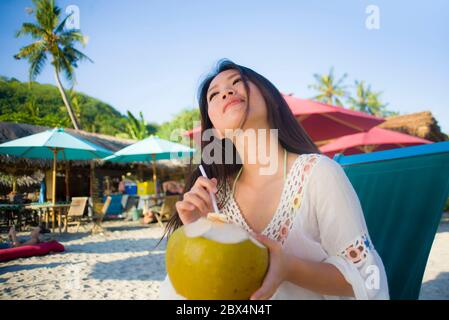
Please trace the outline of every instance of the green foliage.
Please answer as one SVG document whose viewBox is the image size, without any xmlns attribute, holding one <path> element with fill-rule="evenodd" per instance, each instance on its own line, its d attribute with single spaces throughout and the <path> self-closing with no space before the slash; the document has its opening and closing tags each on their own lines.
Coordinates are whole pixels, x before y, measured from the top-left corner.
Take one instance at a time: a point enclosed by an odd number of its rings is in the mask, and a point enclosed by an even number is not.
<svg viewBox="0 0 449 320">
<path fill-rule="evenodd" d="M 34 82 L 31 87 L 26 83 L 19 82 L 15 79 L 9 79 L 5 77 L 0 77 L 0 121 L 6 121 L 20 123 L 25 123 L 48 126 L 52 127 L 57 126 L 70 127 L 70 119 L 62 103 L 59 91 L 55 86 L 46 84 L 41 84 Z M 80 93 L 75 93 L 73 90 L 70 95 L 75 111 L 80 117 L 80 121 L 83 125 L 83 129 L 87 131 L 106 134 L 115 136 L 121 132 L 125 132 L 125 125 L 128 119 L 111 106 L 99 100 Z"/>
<path fill-rule="evenodd" d="M 333 105 L 343 106 L 341 99 L 347 96 L 346 88 L 343 84 L 348 74 L 345 74 L 337 80 L 334 75 L 334 71 L 332 67 L 328 74 L 321 75 L 317 74 L 313 75 L 316 81 L 315 84 L 308 85 L 310 89 L 311 88 L 318 92 L 318 94 L 312 98 L 317 101 Z"/>
<path fill-rule="evenodd" d="M 365 85 L 364 81 L 355 81 L 355 97 L 348 97 L 348 101 L 350 105 L 350 109 L 367 113 L 377 116 L 381 117 L 385 117 L 399 114 L 397 112 L 389 111 L 386 108 L 388 104 L 385 104 L 380 101 L 381 92 L 376 92 L 372 91 L 370 85 Z"/>
<path fill-rule="evenodd" d="M 63 72 L 68 80 L 74 81 L 74 68 L 78 67 L 78 62 L 91 59 L 74 47 L 79 43 L 85 46 L 87 42 L 86 37 L 78 30 L 69 30 L 65 29 L 65 23 L 70 16 L 61 19 L 61 9 L 57 6 L 53 0 L 32 0 L 36 7 L 33 11 L 35 19 L 34 23 L 27 22 L 23 23 L 20 29 L 16 34 L 16 37 L 29 36 L 36 41 L 22 48 L 14 57 L 17 59 L 26 59 L 30 64 L 29 75 L 30 81 L 34 80 L 41 72 L 49 57 L 51 58 L 51 63 L 58 73 Z"/>
<path fill-rule="evenodd" d="M 139 119 L 137 119 L 130 111 L 126 111 L 128 116 L 126 119 L 125 126 L 126 131 L 118 134 L 117 137 L 126 138 L 137 140 L 142 140 L 153 134 L 156 134 L 158 128 L 158 124 L 148 124 L 144 119 L 143 113 L 139 111 Z"/>
<path fill-rule="evenodd" d="M 355 85 L 353 86 L 354 92 L 352 93 L 347 90 L 348 86 L 344 83 L 347 77 L 346 73 L 337 80 L 334 74 L 333 68 L 331 68 L 328 74 L 321 75 L 319 74 L 314 74 L 315 82 L 307 87 L 314 89 L 317 93 L 312 99 L 324 103 L 345 107 L 343 101 L 347 102 L 350 109 L 363 112 L 380 117 L 384 117 L 398 115 L 399 112 L 387 110 L 388 103 L 383 103 L 380 98 L 381 92 L 372 91 L 370 85 L 366 85 L 364 81 L 355 81 Z"/>
<path fill-rule="evenodd" d="M 54 0 L 33 0 L 35 7 L 29 12 L 34 14 L 35 22 L 24 22 L 20 29 L 16 34 L 16 37 L 28 36 L 32 38 L 34 42 L 23 47 L 19 51 L 14 57 L 17 59 L 26 59 L 29 64 L 29 82 L 33 81 L 41 73 L 50 57 L 51 63 L 55 70 L 56 80 L 71 120 L 75 129 L 79 128 L 78 119 L 73 111 L 69 97 L 67 97 L 60 80 L 59 74 L 62 72 L 69 81 L 74 85 L 76 83 L 74 70 L 80 61 L 86 60 L 93 61 L 75 47 L 79 43 L 85 46 L 87 42 L 87 38 L 83 36 L 80 30 L 66 29 L 65 24 L 70 15 L 61 19 L 61 9 L 56 5 Z"/>
<path fill-rule="evenodd" d="M 187 130 L 191 130 L 192 129 L 200 124 L 200 113 L 198 108 L 191 109 L 185 108 L 177 114 L 174 117 L 171 121 L 163 123 L 159 128 L 157 132 L 157 135 L 162 138 L 176 142 L 183 142 L 179 140 L 180 135 Z"/>
</svg>

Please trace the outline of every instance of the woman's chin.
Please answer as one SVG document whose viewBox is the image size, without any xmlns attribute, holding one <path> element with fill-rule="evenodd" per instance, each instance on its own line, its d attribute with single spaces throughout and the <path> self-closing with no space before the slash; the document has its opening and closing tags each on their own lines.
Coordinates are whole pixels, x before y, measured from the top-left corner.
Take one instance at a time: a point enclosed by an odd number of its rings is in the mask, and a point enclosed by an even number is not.
<svg viewBox="0 0 449 320">
<path fill-rule="evenodd" d="M 227 125 L 226 126 L 227 128 L 231 128 L 238 129 L 242 121 L 242 120 L 245 115 L 244 108 L 243 108 L 235 107 L 237 108 L 230 109 L 225 112 L 221 121 L 222 123 L 226 123 Z"/>
</svg>

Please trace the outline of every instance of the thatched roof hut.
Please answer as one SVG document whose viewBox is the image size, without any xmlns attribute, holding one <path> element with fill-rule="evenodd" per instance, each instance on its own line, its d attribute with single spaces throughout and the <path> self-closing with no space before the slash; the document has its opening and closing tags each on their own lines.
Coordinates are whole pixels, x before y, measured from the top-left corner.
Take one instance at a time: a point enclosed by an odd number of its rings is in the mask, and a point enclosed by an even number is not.
<svg viewBox="0 0 449 320">
<path fill-rule="evenodd" d="M 416 113 L 387 117 L 385 122 L 379 125 L 378 127 L 391 130 L 400 132 L 418 137 L 429 140 L 435 142 L 445 141 L 449 140 L 449 138 L 446 134 L 442 132 L 436 120 L 430 111 L 425 111 Z"/>
</svg>

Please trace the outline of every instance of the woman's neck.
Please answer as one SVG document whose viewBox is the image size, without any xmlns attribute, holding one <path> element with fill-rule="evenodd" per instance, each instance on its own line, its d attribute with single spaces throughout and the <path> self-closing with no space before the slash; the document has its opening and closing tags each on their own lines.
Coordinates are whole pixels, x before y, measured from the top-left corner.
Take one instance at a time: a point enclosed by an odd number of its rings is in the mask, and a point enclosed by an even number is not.
<svg viewBox="0 0 449 320">
<path fill-rule="evenodd" d="M 237 152 L 238 152 L 243 164 L 243 171 L 240 177 L 241 180 L 246 181 L 253 181 L 256 183 L 262 180 L 270 180 L 274 178 L 282 177 L 283 173 L 283 169 L 284 149 L 279 142 L 277 135 L 269 130 L 262 131 L 249 129 L 236 136 L 234 142 Z"/>
</svg>

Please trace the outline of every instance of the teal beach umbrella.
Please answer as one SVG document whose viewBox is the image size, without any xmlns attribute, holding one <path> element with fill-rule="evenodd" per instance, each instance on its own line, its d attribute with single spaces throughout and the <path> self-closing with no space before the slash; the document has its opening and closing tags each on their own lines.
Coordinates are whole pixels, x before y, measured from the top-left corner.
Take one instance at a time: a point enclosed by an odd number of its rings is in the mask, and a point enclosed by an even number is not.
<svg viewBox="0 0 449 320">
<path fill-rule="evenodd" d="M 191 156 L 196 150 L 181 144 L 162 139 L 156 136 L 151 136 L 147 138 L 120 150 L 108 157 L 104 158 L 104 160 L 114 162 L 152 162 L 153 168 L 153 179 L 157 193 L 157 186 L 156 179 L 157 179 L 155 162 L 158 160 L 176 159 Z"/>
<path fill-rule="evenodd" d="M 66 132 L 61 128 L 56 128 L 51 130 L 46 131 L 10 141 L 0 144 L 0 154 L 4 154 L 24 158 L 53 159 L 53 204 L 56 200 L 56 160 L 83 160 L 100 159 L 112 154 L 111 151 L 80 138 L 74 136 Z"/>
</svg>

